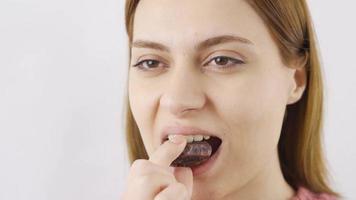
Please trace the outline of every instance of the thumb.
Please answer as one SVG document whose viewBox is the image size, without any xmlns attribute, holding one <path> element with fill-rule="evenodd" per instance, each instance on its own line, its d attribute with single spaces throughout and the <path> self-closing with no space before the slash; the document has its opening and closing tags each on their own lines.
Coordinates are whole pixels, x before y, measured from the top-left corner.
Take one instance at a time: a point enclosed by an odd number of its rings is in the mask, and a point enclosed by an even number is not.
<svg viewBox="0 0 356 200">
<path fill-rule="evenodd" d="M 193 174 L 191 169 L 186 167 L 174 167 L 174 175 L 176 179 L 178 182 L 183 184 L 187 187 L 189 196 L 190 197 L 192 196 L 193 184 Z"/>
</svg>

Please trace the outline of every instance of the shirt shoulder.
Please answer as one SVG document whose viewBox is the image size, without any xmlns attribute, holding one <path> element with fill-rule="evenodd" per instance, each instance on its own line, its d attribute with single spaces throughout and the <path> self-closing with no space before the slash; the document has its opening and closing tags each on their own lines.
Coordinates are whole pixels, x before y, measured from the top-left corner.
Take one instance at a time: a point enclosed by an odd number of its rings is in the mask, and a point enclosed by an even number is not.
<svg viewBox="0 0 356 200">
<path fill-rule="evenodd" d="M 317 194 L 312 192 L 306 188 L 304 187 L 299 187 L 296 194 L 291 200 L 337 200 L 337 198 L 332 195 L 324 193 L 319 193 Z"/>
</svg>

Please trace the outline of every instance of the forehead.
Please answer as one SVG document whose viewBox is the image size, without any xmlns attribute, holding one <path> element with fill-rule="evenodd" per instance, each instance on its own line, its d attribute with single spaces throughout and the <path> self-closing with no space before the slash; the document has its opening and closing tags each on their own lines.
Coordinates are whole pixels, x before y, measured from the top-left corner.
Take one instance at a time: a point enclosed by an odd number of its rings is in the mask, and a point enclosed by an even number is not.
<svg viewBox="0 0 356 200">
<path fill-rule="evenodd" d="M 268 36 L 268 32 L 262 21 L 255 11 L 243 0 L 141 0 L 138 6 L 135 14 L 133 39 L 148 40 L 164 43 L 168 45 L 182 45 L 218 35 L 238 35 L 247 38 L 256 44 L 263 43 L 265 38 L 260 36 L 264 34 Z"/>
</svg>

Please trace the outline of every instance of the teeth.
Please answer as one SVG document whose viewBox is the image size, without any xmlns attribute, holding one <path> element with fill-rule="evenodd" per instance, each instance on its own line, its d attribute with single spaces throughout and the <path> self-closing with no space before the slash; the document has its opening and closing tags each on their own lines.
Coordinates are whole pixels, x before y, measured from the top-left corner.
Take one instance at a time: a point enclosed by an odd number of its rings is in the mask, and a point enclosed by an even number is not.
<svg viewBox="0 0 356 200">
<path fill-rule="evenodd" d="M 195 135 L 194 137 L 194 141 L 202 141 L 203 140 L 203 136 L 201 135 Z"/>
<path fill-rule="evenodd" d="M 206 135 L 185 135 L 187 142 L 188 143 L 196 142 L 204 140 L 209 140 L 210 138 L 210 136 Z M 168 139 L 171 140 L 174 135 L 168 135 Z"/>
<path fill-rule="evenodd" d="M 171 139 L 175 136 L 173 135 L 168 135 L 168 139 L 171 140 L 173 140 Z"/>
<path fill-rule="evenodd" d="M 192 136 L 186 136 L 187 142 L 190 143 L 194 141 L 194 137 Z"/>
</svg>

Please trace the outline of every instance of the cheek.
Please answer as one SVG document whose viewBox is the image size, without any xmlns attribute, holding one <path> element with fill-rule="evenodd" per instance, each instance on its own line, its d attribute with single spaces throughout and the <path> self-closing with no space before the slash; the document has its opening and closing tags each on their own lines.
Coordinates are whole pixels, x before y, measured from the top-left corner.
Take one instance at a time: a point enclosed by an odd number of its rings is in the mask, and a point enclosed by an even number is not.
<svg viewBox="0 0 356 200">
<path fill-rule="evenodd" d="M 271 77 L 255 77 L 236 84 L 229 84 L 224 90 L 220 90 L 223 94 L 218 95 L 222 97 L 230 96 L 227 98 L 220 98 L 221 102 L 216 104 L 224 111 L 227 119 L 232 119 L 233 124 L 238 124 L 242 126 L 246 124 L 251 124 L 258 125 L 261 120 L 273 121 L 275 116 L 279 116 L 284 111 L 287 101 L 288 88 L 285 80 L 281 78 Z"/>
<path fill-rule="evenodd" d="M 128 91 L 129 99 L 129 103 L 133 116 L 140 131 L 141 136 L 147 152 L 149 154 L 153 151 L 154 147 L 153 145 L 154 141 L 153 130 L 154 119 L 153 117 L 155 106 L 155 96 L 152 92 L 155 90 L 150 90 L 138 81 L 130 80 L 129 85 Z"/>
<path fill-rule="evenodd" d="M 287 99 L 288 90 L 286 77 L 282 71 L 278 72 L 260 72 L 249 77 L 245 77 L 238 82 L 227 85 L 220 96 L 231 96 L 218 104 L 223 120 L 227 123 L 230 140 L 232 151 L 239 155 L 240 161 L 246 159 L 256 158 L 260 159 L 273 151 L 277 146 Z"/>
</svg>

